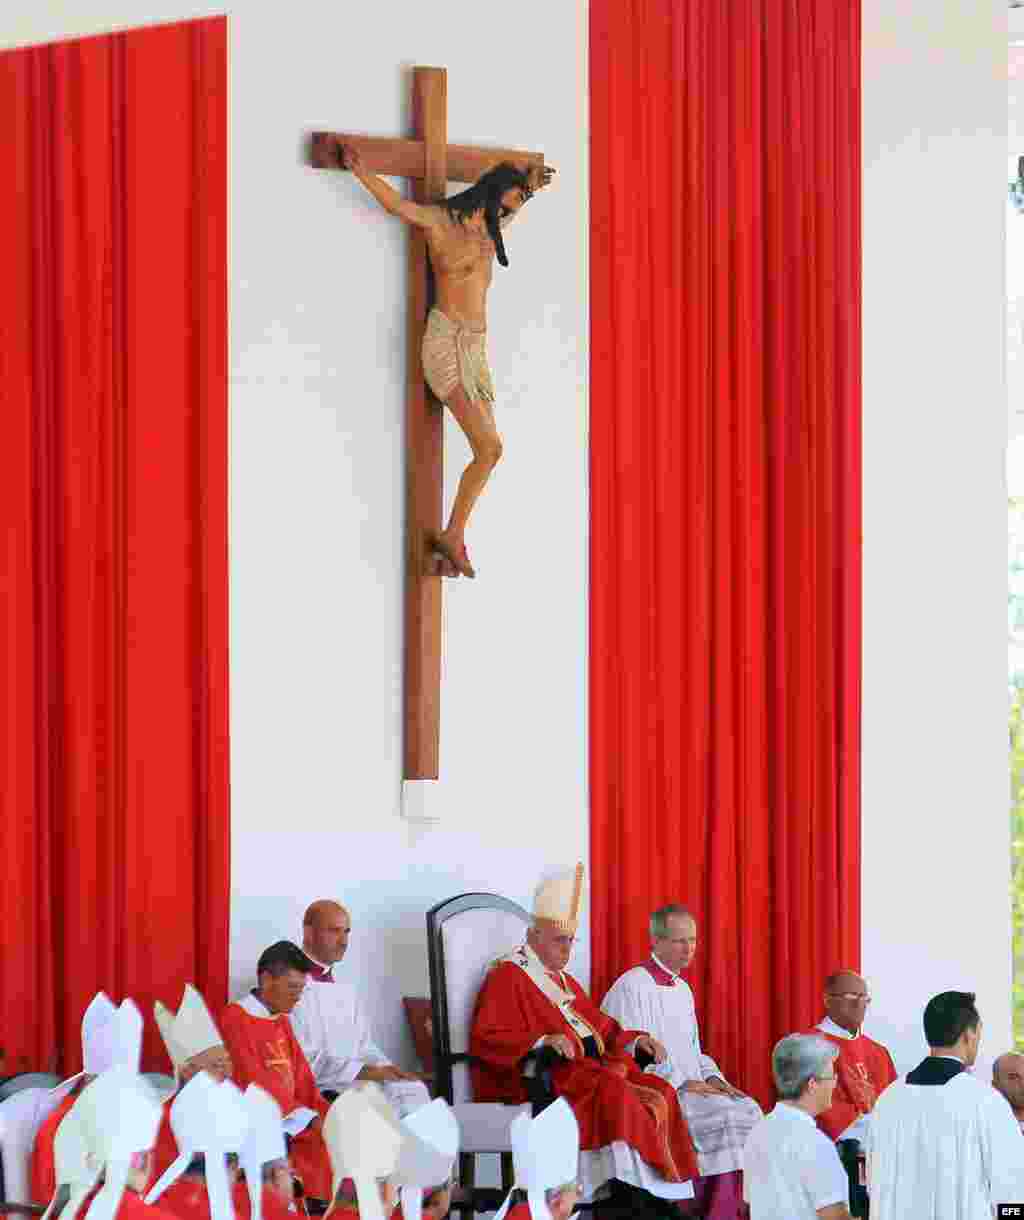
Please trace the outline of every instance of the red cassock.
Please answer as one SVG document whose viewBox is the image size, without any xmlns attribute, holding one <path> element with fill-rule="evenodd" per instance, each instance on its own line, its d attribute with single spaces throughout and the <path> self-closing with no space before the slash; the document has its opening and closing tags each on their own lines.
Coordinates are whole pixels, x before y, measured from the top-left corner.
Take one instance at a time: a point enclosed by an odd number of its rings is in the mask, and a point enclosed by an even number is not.
<svg viewBox="0 0 1024 1220">
<path fill-rule="evenodd" d="M 360 1217 L 360 1213 L 357 1207 L 349 1204 L 338 1204 L 331 1213 L 331 1217 L 352 1217 Z M 395 1209 L 391 1212 L 386 1214 L 387 1220 L 404 1220 L 402 1210 L 400 1205 L 396 1205 Z"/>
<path fill-rule="evenodd" d="M 163 1112 L 154 1150 L 154 1169 L 153 1182 L 157 1181 L 167 1168 L 178 1158 L 178 1147 L 170 1123 L 170 1110 L 175 1095 L 165 1101 L 162 1108 Z"/>
<path fill-rule="evenodd" d="M 840 1054 L 833 1065 L 837 1079 L 830 1108 L 816 1117 L 819 1128 L 835 1141 L 859 1117 L 870 1112 L 881 1092 L 897 1079 L 897 1073 L 890 1054 L 883 1045 L 861 1034 L 851 1039 L 840 1038 L 816 1028 L 805 1032 L 814 1036 L 823 1037 L 838 1048 Z"/>
<path fill-rule="evenodd" d="M 79 1090 L 75 1089 L 62 1099 L 54 1110 L 39 1127 L 33 1147 L 30 1170 L 30 1188 L 33 1202 L 43 1206 L 48 1205 L 56 1189 L 54 1151 L 54 1140 L 59 1124 L 78 1099 Z"/>
<path fill-rule="evenodd" d="M 518 1104 L 528 1100 L 520 1063 L 541 1036 L 564 1033 L 577 1045 L 577 1059 L 559 1060 L 552 1073 L 553 1090 L 571 1104 L 579 1125 L 581 1150 L 599 1149 L 622 1140 L 667 1181 L 678 1182 L 697 1177 L 696 1155 L 673 1086 L 655 1076 L 642 1072 L 624 1049 L 643 1031 L 627 1031 L 594 1005 L 578 983 L 568 974 L 550 976 L 555 982 L 573 993 L 572 1011 L 588 1025 L 603 1043 L 602 1059 L 583 1058 L 582 1041 L 556 1006 L 517 964 L 505 961 L 490 969 L 478 997 L 469 1048 L 476 1061 L 471 1069 L 475 1100 Z"/>
<path fill-rule="evenodd" d="M 233 1063 L 232 1079 L 242 1090 L 254 1082 L 273 1096 L 285 1117 L 300 1106 L 313 1110 L 319 1117 L 290 1141 L 289 1161 L 307 1196 L 323 1200 L 331 1199 L 332 1173 L 328 1152 L 319 1125 L 330 1107 L 317 1088 L 310 1068 L 285 1015 L 261 1017 L 254 1016 L 234 1002 L 223 1011 L 219 1027 Z"/>
<path fill-rule="evenodd" d="M 178 1180 L 163 1193 L 158 1202 L 160 1207 L 180 1220 L 210 1220 L 209 1198 L 203 1181 L 191 1177 Z M 277 1191 L 265 1186 L 262 1197 L 262 1214 L 265 1220 L 296 1220 L 296 1213 L 289 1211 L 286 1204 Z M 244 1181 L 237 1181 L 232 1187 L 232 1201 L 237 1220 L 249 1220 L 251 1209 L 248 1188 Z"/>
<path fill-rule="evenodd" d="M 162 1204 L 146 1205 L 140 1196 L 130 1189 L 126 1189 L 123 1194 L 116 1215 L 116 1220 L 174 1220 L 173 1213 L 165 1210 Z M 73 1220 L 83 1220 L 97 1191 L 93 1191 L 85 1200 Z"/>
</svg>

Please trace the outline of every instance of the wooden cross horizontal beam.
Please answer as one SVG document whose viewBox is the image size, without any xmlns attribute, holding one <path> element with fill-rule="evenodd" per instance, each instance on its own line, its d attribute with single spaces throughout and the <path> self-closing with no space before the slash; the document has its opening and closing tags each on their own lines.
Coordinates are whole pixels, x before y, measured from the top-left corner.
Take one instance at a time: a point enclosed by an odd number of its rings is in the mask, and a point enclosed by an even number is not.
<svg viewBox="0 0 1024 1220">
<path fill-rule="evenodd" d="M 314 168 L 338 170 L 344 168 L 340 165 L 337 149 L 338 143 L 351 145 L 359 152 L 368 171 L 386 176 L 422 179 L 426 176 L 426 142 L 417 139 L 383 138 L 344 133 L 313 132 L 310 140 L 309 161 Z M 498 148 L 494 149 L 455 145 L 446 145 L 446 177 L 448 181 L 471 183 L 503 160 L 522 165 L 530 164 L 544 165 L 543 153 Z"/>
</svg>

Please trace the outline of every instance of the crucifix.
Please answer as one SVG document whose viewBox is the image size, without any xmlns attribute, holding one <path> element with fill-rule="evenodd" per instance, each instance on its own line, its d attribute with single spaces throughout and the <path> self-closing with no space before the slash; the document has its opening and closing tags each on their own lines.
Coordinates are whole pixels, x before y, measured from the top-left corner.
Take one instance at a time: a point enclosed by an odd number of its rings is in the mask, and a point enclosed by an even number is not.
<svg viewBox="0 0 1024 1220">
<path fill-rule="evenodd" d="M 446 290 L 449 253 L 460 255 L 468 242 L 476 251 L 481 274 L 462 277 L 470 289 L 477 287 L 481 311 L 495 251 L 503 265 L 507 262 L 499 229 L 538 187 L 548 183 L 551 173 L 540 153 L 447 144 L 446 70 L 434 67 L 415 67 L 412 72 L 412 137 L 404 140 L 325 132 L 312 133 L 309 161 L 317 169 L 351 170 L 387 210 L 409 221 L 407 378 L 405 446 L 406 512 L 404 651 L 403 777 L 407 780 L 438 779 L 442 640 L 442 576 L 475 575 L 460 535 L 467 516 L 501 450 L 490 406 L 493 392 L 484 349 L 483 330 L 470 321 L 431 309 L 435 281 Z M 464 475 L 451 519 L 460 523 L 454 537 L 452 522 L 443 530 L 443 399 L 455 414 L 475 454 Z M 503 189 L 460 228 L 441 209 L 448 182 L 479 183 L 489 177 Z M 374 174 L 411 179 L 411 201 L 403 200 Z M 468 508 L 458 517 L 460 500 L 468 486 Z M 487 467 L 485 450 L 491 434 L 493 459 Z M 430 350 L 437 353 L 426 373 L 424 363 Z M 481 251 L 487 246 L 486 268 Z"/>
</svg>

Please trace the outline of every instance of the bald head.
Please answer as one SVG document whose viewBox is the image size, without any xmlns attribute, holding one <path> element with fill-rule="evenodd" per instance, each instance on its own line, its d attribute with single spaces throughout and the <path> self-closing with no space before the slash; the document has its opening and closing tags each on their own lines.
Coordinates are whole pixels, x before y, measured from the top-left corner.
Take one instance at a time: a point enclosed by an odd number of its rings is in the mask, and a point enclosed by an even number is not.
<svg viewBox="0 0 1024 1220">
<path fill-rule="evenodd" d="M 314 902 L 308 907 L 303 920 L 303 950 L 316 961 L 327 967 L 341 960 L 346 952 L 351 928 L 351 920 L 348 912 L 337 900 L 321 899 Z"/>
<path fill-rule="evenodd" d="M 1024 1118 L 1024 1055 L 1016 1052 L 1007 1052 L 996 1059 L 993 1065 L 993 1086 L 1004 1096 L 1018 1118 Z"/>
<path fill-rule="evenodd" d="M 824 990 L 824 1004 L 827 1015 L 839 1026 L 854 1035 L 859 1033 L 871 998 L 868 986 L 862 976 L 848 969 L 842 969 L 828 976 L 825 981 Z"/>
</svg>

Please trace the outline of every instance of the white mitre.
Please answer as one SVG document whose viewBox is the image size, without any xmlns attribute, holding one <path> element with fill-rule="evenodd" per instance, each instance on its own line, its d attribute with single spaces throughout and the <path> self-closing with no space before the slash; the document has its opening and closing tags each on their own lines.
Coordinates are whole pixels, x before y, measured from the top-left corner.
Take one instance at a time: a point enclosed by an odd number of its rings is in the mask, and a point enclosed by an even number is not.
<svg viewBox="0 0 1024 1220">
<path fill-rule="evenodd" d="M 510 1130 L 516 1187 L 526 1191 L 530 1213 L 533 1220 L 552 1220 L 545 1196 L 546 1191 L 575 1181 L 578 1175 L 579 1155 L 579 1128 L 574 1113 L 564 1098 L 559 1098 L 534 1119 L 523 1113 L 511 1125 Z M 510 1192 L 494 1220 L 504 1220 L 511 1198 Z"/>
<path fill-rule="evenodd" d="M 459 1127 L 451 1109 L 443 1099 L 436 1099 L 406 1116 L 400 1123 L 402 1140 L 397 1167 L 391 1179 L 400 1187 L 402 1213 L 405 1220 L 421 1220 L 424 1190 L 445 1183 L 451 1177 L 454 1161 L 459 1149 Z"/>
<path fill-rule="evenodd" d="M 563 932 L 575 933 L 578 925 L 582 894 L 584 869 L 581 862 L 572 873 L 549 878 L 542 882 L 536 891 L 533 904 L 533 916 L 535 920 L 542 920 L 556 924 Z"/>
<path fill-rule="evenodd" d="M 162 1117 L 162 1109 L 152 1090 L 138 1074 L 122 1068 L 116 1068 L 98 1076 L 82 1093 L 71 1113 L 76 1114 L 91 1166 L 103 1172 L 104 1184 L 93 1200 L 86 1214 L 86 1220 L 113 1220 L 117 1213 L 130 1171 L 132 1158 L 138 1153 L 150 1150 L 154 1146 Z"/>
<path fill-rule="evenodd" d="M 197 1152 L 204 1154 L 204 1170 L 212 1220 L 235 1220 L 225 1157 L 229 1154 L 240 1154 L 247 1138 L 250 1122 L 250 1113 L 241 1091 L 229 1079 L 217 1084 L 207 1072 L 199 1071 L 179 1092 L 171 1105 L 170 1123 L 180 1154 L 146 1195 L 145 1202 L 151 1205 L 184 1173 Z"/>
<path fill-rule="evenodd" d="M 211 1048 L 223 1045 L 223 1038 L 214 1021 L 202 996 L 191 983 L 186 983 L 178 1013 L 174 1013 L 159 1001 L 154 1004 L 154 1016 L 173 1066 L 176 1081 L 180 1079 L 181 1069 L 188 1060 Z"/>
<path fill-rule="evenodd" d="M 403 1140 L 401 1128 L 378 1086 L 371 1084 L 345 1090 L 331 1106 L 323 1121 L 323 1136 L 331 1159 L 333 1171 L 332 1198 L 327 1214 L 333 1210 L 339 1187 L 347 1176 L 354 1181 L 361 1220 L 385 1220 L 378 1182 L 395 1172 Z"/>
<path fill-rule="evenodd" d="M 262 1178 L 264 1165 L 268 1162 L 287 1160 L 287 1153 L 280 1107 L 273 1097 L 257 1085 L 250 1084 L 242 1097 L 249 1115 L 249 1129 L 239 1156 L 240 1165 L 245 1175 L 250 1202 L 251 1220 L 262 1220 Z"/>
<path fill-rule="evenodd" d="M 120 1006 L 115 1006 L 106 994 L 101 991 L 96 994 L 84 1013 L 81 1026 L 81 1035 L 83 1058 L 83 1071 L 63 1081 L 49 1093 L 42 1103 L 38 1112 L 39 1123 L 43 1122 L 77 1083 L 87 1076 L 97 1076 L 104 1072 L 117 1068 L 138 1074 L 141 1058 L 143 1023 L 141 1014 L 132 1000 L 126 998 Z M 53 1204 L 52 1199 L 46 1213 L 48 1217 Z"/>
<path fill-rule="evenodd" d="M 66 1091 L 66 1087 L 85 1075 L 96 1076 L 115 1068 L 122 1068 L 132 1073 L 138 1073 L 141 1056 L 142 1032 L 142 1016 L 132 1000 L 126 999 L 116 1007 L 106 994 L 101 991 L 96 994 L 83 1015 L 81 1030 L 83 1061 L 83 1072 L 62 1083 L 60 1089 Z"/>
</svg>

